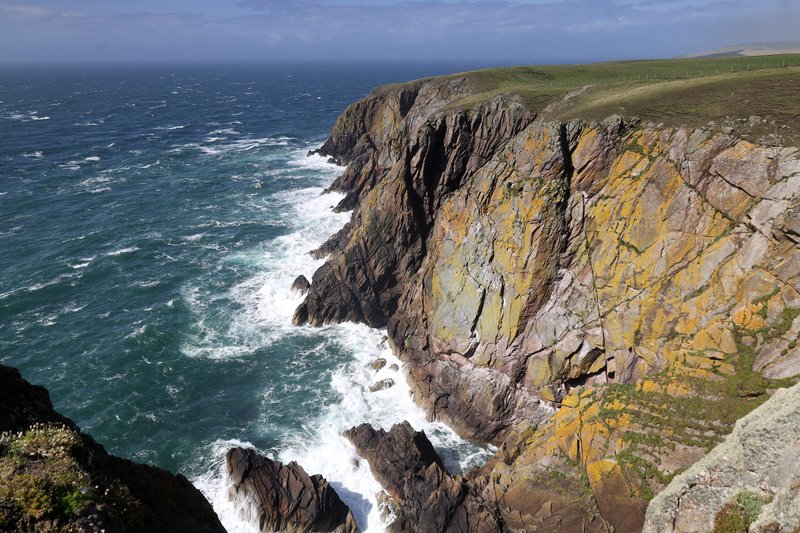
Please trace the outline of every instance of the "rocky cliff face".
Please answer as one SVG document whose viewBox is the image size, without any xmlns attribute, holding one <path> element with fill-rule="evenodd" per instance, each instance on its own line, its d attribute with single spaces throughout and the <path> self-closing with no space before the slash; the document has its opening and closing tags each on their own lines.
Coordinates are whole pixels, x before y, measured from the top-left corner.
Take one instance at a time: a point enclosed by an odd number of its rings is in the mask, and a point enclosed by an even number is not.
<svg viewBox="0 0 800 533">
<path fill-rule="evenodd" d="M 382 88 L 343 112 L 321 152 L 349 166 L 332 187 L 347 194 L 340 208 L 354 210 L 351 222 L 316 253 L 331 255 L 315 276 L 297 317 L 313 324 L 349 320 L 387 327 L 390 339 L 408 367 L 417 402 L 467 436 L 501 445 L 498 455 L 473 477 L 486 499 L 496 503 L 508 530 L 550 530 L 542 524 L 560 523 L 563 530 L 634 531 L 642 527 L 646 502 L 677 472 L 696 461 L 733 428 L 733 422 L 767 399 L 766 389 L 790 385 L 800 373 L 800 157 L 796 148 L 765 147 L 705 129 L 667 128 L 613 116 L 602 123 L 543 121 L 512 94 L 471 100 L 470 78 L 451 77 Z"/>
<path fill-rule="evenodd" d="M 0 365 L 0 531 L 136 532 L 166 531 L 185 532 L 225 532 L 216 514 L 203 496 L 186 478 L 155 467 L 136 463 L 110 455 L 90 437 L 80 432 L 72 421 L 55 412 L 46 389 L 32 385 L 23 379 L 16 369 Z"/>
</svg>

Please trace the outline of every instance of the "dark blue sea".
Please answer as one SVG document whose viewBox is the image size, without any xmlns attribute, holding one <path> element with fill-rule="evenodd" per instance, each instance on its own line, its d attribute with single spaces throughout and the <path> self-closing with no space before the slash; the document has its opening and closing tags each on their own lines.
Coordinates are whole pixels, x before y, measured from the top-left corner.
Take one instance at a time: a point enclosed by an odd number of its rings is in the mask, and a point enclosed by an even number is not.
<svg viewBox="0 0 800 533">
<path fill-rule="evenodd" d="M 410 400 L 402 369 L 373 371 L 368 363 L 380 356 L 399 364 L 382 341 L 383 332 L 352 324 L 321 328 L 291 327 L 290 317 L 302 297 L 289 290 L 296 275 L 311 276 L 321 263 L 307 254 L 343 225 L 350 215 L 331 212 L 339 196 L 321 193 L 342 169 L 306 153 L 323 142 L 338 113 L 379 84 L 462 70 L 466 65 L 413 66 L 245 65 L 237 66 L 16 68 L 0 70 L 0 362 L 19 368 L 28 380 L 48 387 L 57 410 L 70 417 L 114 454 L 183 473 L 202 488 L 230 531 L 250 531 L 227 499 L 222 459 L 231 445 L 252 446 L 277 459 L 300 461 L 310 473 L 323 473 L 355 512 L 362 529 L 383 530 L 375 495 L 380 488 L 340 431 L 366 421 L 386 428 L 403 419 L 426 431 L 454 470 L 482 462 L 488 452 L 463 441 L 444 425 L 429 422 Z M 373 382 L 390 376 L 398 385 L 373 394 L 368 389 Z"/>
</svg>

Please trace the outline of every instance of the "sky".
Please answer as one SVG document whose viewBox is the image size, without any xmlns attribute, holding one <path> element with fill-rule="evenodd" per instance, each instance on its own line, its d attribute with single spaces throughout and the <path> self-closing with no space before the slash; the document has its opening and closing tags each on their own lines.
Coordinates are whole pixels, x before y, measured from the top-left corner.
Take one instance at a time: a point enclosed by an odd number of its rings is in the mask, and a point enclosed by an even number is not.
<svg viewBox="0 0 800 533">
<path fill-rule="evenodd" d="M 669 57 L 746 42 L 800 40 L 800 0 L 265 0 L 41 0 L 37 2 L 0 1 L 0 63 L 150 62 L 459 61 L 507 63 L 549 63 Z"/>
</svg>

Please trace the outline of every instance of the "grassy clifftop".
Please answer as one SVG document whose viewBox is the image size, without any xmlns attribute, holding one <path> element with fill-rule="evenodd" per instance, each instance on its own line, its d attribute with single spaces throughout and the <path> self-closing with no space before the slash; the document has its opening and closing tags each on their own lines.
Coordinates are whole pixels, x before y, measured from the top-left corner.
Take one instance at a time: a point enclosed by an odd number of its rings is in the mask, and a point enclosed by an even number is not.
<svg viewBox="0 0 800 533">
<path fill-rule="evenodd" d="M 581 65 L 529 66 L 491 69 L 455 74 L 441 79 L 446 80 L 464 79 L 471 85 L 470 95 L 451 103 L 452 108 L 469 107 L 499 94 L 516 94 L 545 120 L 565 120 L 576 119 L 601 120 L 613 114 L 636 117 L 670 126 L 706 126 L 713 121 L 716 128 L 731 128 L 740 137 L 770 144 L 797 145 L 800 141 L 800 55 L 791 54 L 756 58 L 739 57 L 610 62 Z"/>
</svg>

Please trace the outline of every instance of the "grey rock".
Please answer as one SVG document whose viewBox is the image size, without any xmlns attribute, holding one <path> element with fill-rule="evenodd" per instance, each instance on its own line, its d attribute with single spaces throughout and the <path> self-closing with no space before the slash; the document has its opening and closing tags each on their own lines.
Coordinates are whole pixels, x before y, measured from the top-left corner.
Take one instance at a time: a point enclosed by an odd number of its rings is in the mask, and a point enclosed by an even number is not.
<svg viewBox="0 0 800 533">
<path fill-rule="evenodd" d="M 726 505 L 734 501 L 740 493 L 746 492 L 761 496 L 766 502 L 759 516 L 750 528 L 751 533 L 765 531 L 777 524 L 780 531 L 796 531 L 800 526 L 800 471 L 796 468 L 800 461 L 800 384 L 790 388 L 778 390 L 769 400 L 737 422 L 734 431 L 705 457 L 673 480 L 666 489 L 656 496 L 648 505 L 644 533 L 697 533 L 713 531 L 716 514 Z"/>
</svg>

